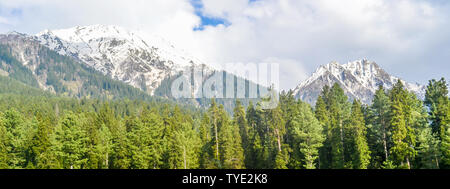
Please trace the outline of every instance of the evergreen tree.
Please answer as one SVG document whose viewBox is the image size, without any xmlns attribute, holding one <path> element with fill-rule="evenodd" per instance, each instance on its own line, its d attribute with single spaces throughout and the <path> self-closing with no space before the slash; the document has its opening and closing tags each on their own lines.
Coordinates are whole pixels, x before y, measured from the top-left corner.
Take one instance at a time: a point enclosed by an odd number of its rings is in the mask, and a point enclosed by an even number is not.
<svg viewBox="0 0 450 189">
<path fill-rule="evenodd" d="M 96 118 L 95 123 L 97 126 L 97 128 L 107 127 L 111 135 L 111 143 L 114 144 L 110 147 L 111 149 L 111 155 L 109 153 L 108 168 L 119 169 L 125 169 L 129 167 L 130 161 L 128 153 L 128 149 L 129 143 L 127 136 L 126 127 L 118 122 L 115 117 L 115 113 L 108 103 L 102 105 Z"/>
<path fill-rule="evenodd" d="M 249 134 L 250 130 L 246 117 L 244 108 L 239 100 L 236 100 L 236 105 L 234 110 L 234 114 L 233 118 L 234 124 L 238 126 L 241 140 L 242 147 L 244 151 L 244 161 L 245 165 L 251 167 L 251 154 L 250 150 L 251 146 L 251 142 Z"/>
<path fill-rule="evenodd" d="M 133 117 L 129 118 L 126 123 L 126 126 L 131 129 L 128 138 L 130 142 L 129 144 L 131 160 L 130 168 L 141 169 L 152 169 L 161 168 L 162 164 L 162 157 L 163 151 L 162 147 L 163 123 L 158 114 L 145 108 L 141 115 L 140 121 Z"/>
<path fill-rule="evenodd" d="M 275 109 L 265 110 L 264 109 L 267 126 L 266 141 L 267 141 L 266 146 L 268 149 L 267 153 L 269 154 L 269 160 L 268 158 L 269 164 L 267 165 L 274 164 L 271 167 L 283 168 L 287 166 L 289 160 L 287 155 L 288 149 L 284 149 L 283 147 L 287 147 L 284 142 L 284 137 L 287 132 L 286 126 L 283 117 L 281 107 L 279 104 Z M 276 161 L 273 164 L 273 160 L 278 160 Z"/>
<path fill-rule="evenodd" d="M 366 133 L 367 135 L 366 128 L 364 118 L 362 111 L 360 102 L 355 100 L 353 103 L 351 117 L 349 123 L 349 132 L 347 136 L 352 138 L 351 144 L 351 148 L 352 154 L 351 152 L 353 168 L 356 169 L 367 169 L 371 159 L 369 147 L 367 142 Z"/>
<path fill-rule="evenodd" d="M 7 144 L 9 143 L 7 140 L 7 133 L 6 129 L 4 125 L 3 115 L 0 112 L 0 169 L 5 169 L 9 168 L 8 163 L 8 153 Z"/>
<path fill-rule="evenodd" d="M 331 154 L 331 134 L 330 119 L 328 110 L 324 100 L 323 99 L 324 93 L 322 93 L 322 95 L 318 97 L 318 99 L 316 103 L 315 111 L 315 115 L 321 125 L 323 129 L 323 134 L 325 137 L 325 141 L 324 139 L 323 145 L 319 150 L 320 157 L 319 160 L 319 168 L 323 169 L 327 169 L 331 168 L 331 163 L 332 159 Z"/>
<path fill-rule="evenodd" d="M 202 148 L 201 146 L 200 159 L 200 167 L 205 169 L 208 168 L 215 168 L 215 163 L 211 160 L 215 159 L 213 157 L 213 153 L 211 152 L 213 144 L 212 139 L 212 129 L 210 124 L 211 122 L 208 114 L 204 112 L 201 122 L 199 130 L 199 132 Z"/>
<path fill-rule="evenodd" d="M 240 169 L 245 168 L 244 161 L 244 152 L 242 148 L 241 139 L 239 131 L 238 125 L 234 124 L 230 119 L 222 106 L 220 106 L 219 109 L 218 133 L 219 144 L 219 148 L 220 160 L 222 168 L 229 169 Z"/>
<path fill-rule="evenodd" d="M 109 157 L 109 168 L 116 169 L 125 169 L 129 168 L 130 164 L 130 160 L 128 150 L 129 142 L 125 128 L 123 126 L 119 126 L 117 130 L 113 132 L 112 130 L 111 132 L 112 144 L 113 144 L 111 152 L 111 154 Z"/>
<path fill-rule="evenodd" d="M 245 156 L 246 160 L 245 164 L 246 168 L 253 169 L 262 168 L 265 166 L 265 162 L 261 160 L 263 160 L 263 145 L 261 140 L 261 136 L 257 129 L 257 125 L 259 124 L 260 120 L 260 116 L 257 112 L 252 102 L 250 102 L 246 112 L 246 116 L 249 128 L 248 132 L 249 140 L 250 145 L 248 149 L 244 149 L 245 151 Z"/>
<path fill-rule="evenodd" d="M 183 159 L 181 166 L 179 164 L 178 168 L 189 169 L 194 169 L 199 168 L 200 157 L 199 156 L 201 149 L 201 140 L 198 134 L 193 128 L 192 124 L 190 123 L 182 123 L 180 129 L 176 131 L 175 137 L 177 146 L 182 148 L 182 161 Z"/>
<path fill-rule="evenodd" d="M 444 164 L 440 167 L 448 169 L 450 164 L 450 128 L 448 125 L 447 128 L 443 134 L 442 139 L 441 147 L 442 157 L 442 164 Z"/>
<path fill-rule="evenodd" d="M 410 124 L 409 120 L 411 115 L 411 111 L 408 102 L 408 92 L 404 87 L 401 81 L 398 81 L 390 92 L 391 103 L 391 121 L 393 146 L 391 149 L 391 154 L 394 156 L 393 159 L 394 162 L 401 167 L 411 169 L 411 159 L 415 157 L 417 151 L 414 149 L 415 143 L 415 138 L 414 131 Z"/>
<path fill-rule="evenodd" d="M 27 164 L 26 159 L 26 153 L 27 149 L 26 144 L 27 146 L 28 140 L 27 133 L 33 133 L 29 131 L 30 125 L 25 122 L 24 119 L 20 113 L 14 110 L 9 110 L 4 113 L 3 124 L 6 130 L 6 139 L 5 139 L 7 143 L 5 145 L 7 150 L 8 158 L 7 156 L 8 163 L 8 167 L 12 169 L 25 168 L 26 164 Z"/>
<path fill-rule="evenodd" d="M 56 154 L 62 163 L 62 168 L 67 169 L 81 169 L 85 165 L 87 161 L 86 157 L 87 147 L 87 140 L 86 133 L 82 129 L 83 119 L 71 112 L 68 112 L 64 117 L 56 130 L 56 139 L 58 142 L 56 145 L 57 150 Z"/>
<path fill-rule="evenodd" d="M 293 142 L 292 146 L 293 150 L 293 154 L 291 159 L 291 163 L 292 168 L 316 169 L 317 160 L 319 155 L 319 148 L 323 146 L 323 142 L 325 139 L 322 127 L 320 123 L 316 118 L 310 106 L 303 102 L 298 102 L 295 109 L 293 117 L 288 127 L 290 136 L 292 135 Z"/>
<path fill-rule="evenodd" d="M 331 148 L 332 162 L 331 161 L 332 168 L 348 168 L 349 149 L 345 149 L 346 144 L 345 143 L 346 136 L 345 135 L 346 132 L 345 123 L 349 118 L 350 110 L 350 103 L 347 101 L 348 97 L 344 93 L 343 89 L 337 84 L 334 84 L 330 92 L 328 99 L 329 102 L 330 122 L 331 137 L 330 135 Z"/>
<path fill-rule="evenodd" d="M 109 163 L 110 155 L 112 151 L 112 140 L 110 131 L 108 127 L 103 123 L 99 121 L 96 114 L 91 113 L 91 114 L 86 115 L 87 122 L 84 125 L 84 129 L 88 139 L 87 146 L 88 149 L 87 154 L 87 158 L 88 160 L 86 164 L 86 168 L 91 169 L 105 169 L 109 168 Z"/>
<path fill-rule="evenodd" d="M 288 128 L 288 126 L 293 117 L 294 116 L 297 102 L 294 97 L 294 94 L 292 90 L 291 90 L 286 93 L 283 91 L 280 97 L 279 103 L 281 108 L 282 113 L 282 117 L 284 121 L 286 126 L 284 127 Z M 292 140 L 290 135 L 285 135 L 284 140 L 286 143 L 290 143 L 291 139 Z"/>
<path fill-rule="evenodd" d="M 433 80 L 429 81 L 427 88 L 424 102 L 426 106 L 430 109 L 430 115 L 431 125 L 433 132 L 440 137 L 440 133 L 443 120 L 447 119 L 446 116 L 446 108 L 449 103 L 447 83 L 443 77 L 440 81 Z"/>
<path fill-rule="evenodd" d="M 447 114 L 446 118 L 443 122 L 441 128 L 441 139 L 442 141 L 440 146 L 442 158 L 442 166 L 439 167 L 443 168 L 448 169 L 450 168 L 450 102 L 447 107 Z"/>
<path fill-rule="evenodd" d="M 216 104 L 214 99 L 213 101 L 212 99 L 211 106 L 208 111 L 209 111 L 211 124 L 212 125 L 211 129 L 212 129 L 211 133 L 214 135 L 212 135 L 212 139 L 211 143 L 214 145 L 211 145 L 213 154 L 214 160 L 216 167 L 222 167 L 221 162 L 220 156 L 219 141 L 219 134 L 220 114 L 219 109 Z"/>
<path fill-rule="evenodd" d="M 439 140 L 432 132 L 432 131 L 431 127 L 426 127 L 419 131 L 417 138 L 417 141 L 418 145 L 416 149 L 417 149 L 417 158 L 418 160 L 416 168 L 434 169 L 439 168 L 440 156 L 441 156 L 439 146 Z"/>
<path fill-rule="evenodd" d="M 240 132 L 239 126 L 232 120 L 229 117 L 223 106 L 217 106 L 214 100 L 212 100 L 211 106 L 208 111 L 211 131 L 211 138 L 210 142 L 203 147 L 203 151 L 207 151 L 202 158 L 202 162 L 209 168 L 214 168 L 237 169 L 245 168 L 244 161 L 244 151 L 242 147 Z M 210 148 L 205 150 L 205 146 Z M 205 158 L 209 158 L 210 159 L 205 161 Z"/>
<path fill-rule="evenodd" d="M 433 133 L 439 139 L 436 139 L 442 141 L 440 149 L 440 153 L 442 156 L 442 167 L 450 168 L 449 160 L 448 149 L 446 147 L 448 143 L 448 134 L 447 130 L 449 127 L 450 121 L 450 114 L 448 113 L 450 104 L 450 101 L 448 97 L 448 89 L 447 84 L 444 78 L 442 78 L 438 81 L 434 80 L 429 81 L 426 92 L 424 103 L 429 109 L 429 116 Z M 435 158 L 438 160 L 435 160 L 439 162 L 439 158 Z"/>
<path fill-rule="evenodd" d="M 88 139 L 87 144 L 87 151 L 86 155 L 88 160 L 86 164 L 86 169 L 98 169 L 102 167 L 101 164 L 101 157 L 105 154 L 101 154 L 98 147 L 100 142 L 99 131 L 99 127 L 100 129 L 101 125 L 93 124 L 85 124 L 83 129 L 85 130 L 86 135 Z M 95 123 L 95 120 L 97 115 L 93 113 L 89 113 L 91 114 L 86 114 L 86 117 L 87 123 Z"/>
<path fill-rule="evenodd" d="M 432 131 L 432 127 L 430 127 L 428 114 L 426 109 L 422 101 L 417 98 L 415 94 L 411 93 L 408 93 L 408 99 L 407 104 L 409 108 L 410 115 L 407 119 L 409 124 L 414 130 L 414 132 L 410 134 L 415 142 L 415 147 L 416 154 L 414 163 L 412 164 L 413 168 L 439 168 L 439 138 Z"/>
<path fill-rule="evenodd" d="M 252 154 L 251 159 L 251 166 L 253 166 L 249 168 L 257 169 L 260 169 L 265 167 L 264 155 L 263 152 L 264 148 L 260 138 L 260 136 L 255 130 L 251 130 L 250 133 L 252 144 L 252 148 L 251 146 L 250 153 Z"/>
<path fill-rule="evenodd" d="M 275 169 L 288 169 L 288 164 L 290 160 L 289 156 L 289 152 L 290 148 L 288 148 L 289 146 L 285 144 L 283 144 L 282 151 L 278 151 L 276 155 L 275 164 L 274 170 Z"/>
<path fill-rule="evenodd" d="M 199 165 L 199 159 L 198 154 L 200 151 L 200 139 L 198 133 L 194 129 L 191 120 L 184 116 L 177 105 L 173 111 L 170 123 L 172 124 L 169 130 L 164 134 L 166 138 L 167 148 L 166 157 L 165 161 L 166 161 L 168 165 L 167 167 L 171 169 L 182 169 L 197 168 Z"/>
<path fill-rule="evenodd" d="M 391 137 L 391 130 L 389 121 L 390 119 L 391 107 L 390 100 L 384 89 L 381 84 L 375 94 L 372 104 L 369 109 L 368 116 L 369 117 L 367 125 L 368 125 L 368 138 L 369 144 L 372 154 L 373 160 L 378 162 L 373 163 L 375 167 L 381 166 L 382 162 L 389 160 L 389 150 L 392 144 Z"/>
<path fill-rule="evenodd" d="M 32 166 L 41 169 L 50 168 L 54 168 L 58 167 L 58 163 L 55 155 L 53 150 L 51 149 L 52 145 L 51 137 L 52 131 L 51 122 L 47 116 L 42 115 L 42 113 L 38 113 L 37 116 L 38 126 L 37 131 L 32 140 L 30 148 L 31 158 L 29 163 L 32 163 L 28 166 Z"/>
<path fill-rule="evenodd" d="M 99 142 L 97 146 L 96 147 L 96 151 L 99 155 L 99 168 L 101 169 L 105 169 L 109 168 L 109 159 L 113 149 L 112 135 L 109 129 L 106 125 L 102 124 L 100 128 L 99 129 L 99 137 L 98 135 Z"/>
</svg>

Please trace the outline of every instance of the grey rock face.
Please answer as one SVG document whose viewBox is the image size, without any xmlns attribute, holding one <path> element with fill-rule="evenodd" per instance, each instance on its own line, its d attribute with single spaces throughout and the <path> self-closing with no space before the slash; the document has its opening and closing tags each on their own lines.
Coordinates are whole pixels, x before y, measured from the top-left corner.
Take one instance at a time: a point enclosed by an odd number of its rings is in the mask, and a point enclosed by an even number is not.
<svg viewBox="0 0 450 189">
<path fill-rule="evenodd" d="M 118 80 L 145 91 L 152 95 L 156 89 L 164 79 L 180 72 L 188 67 L 197 66 L 202 66 L 201 62 L 184 54 L 184 52 L 174 48 L 170 43 L 156 37 L 152 40 L 144 39 L 139 36 L 120 27 L 114 26 L 92 25 L 93 26 L 76 27 L 67 29 L 50 31 L 46 30 L 36 35 L 35 38 L 43 45 L 63 55 L 71 56 L 90 67 L 116 80 Z"/>
<path fill-rule="evenodd" d="M 306 102 L 314 105 L 324 86 L 331 86 L 337 83 L 343 88 L 349 99 L 360 99 L 364 104 L 369 104 L 372 102 L 373 96 L 380 85 L 389 90 L 399 79 L 398 77 L 392 76 L 375 63 L 364 59 L 352 62 L 342 65 L 336 62 L 335 62 L 319 67 L 312 76 L 303 82 L 294 89 L 294 94 L 297 99 L 300 99 Z M 425 87 L 419 84 L 408 83 L 400 79 L 405 85 L 407 89 L 415 93 L 419 98 L 423 98 L 424 96 Z"/>
</svg>

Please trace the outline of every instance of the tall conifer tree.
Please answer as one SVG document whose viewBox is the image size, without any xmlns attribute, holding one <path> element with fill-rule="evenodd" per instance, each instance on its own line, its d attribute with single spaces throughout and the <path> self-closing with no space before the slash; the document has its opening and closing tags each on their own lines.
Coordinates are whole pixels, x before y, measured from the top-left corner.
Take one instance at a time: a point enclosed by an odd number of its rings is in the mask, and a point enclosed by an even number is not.
<svg viewBox="0 0 450 189">
<path fill-rule="evenodd" d="M 368 121 L 371 121 L 366 125 L 370 126 L 368 132 L 368 136 L 369 146 L 371 147 L 372 155 L 374 161 L 378 160 L 380 162 L 374 162 L 375 166 L 381 166 L 383 162 L 387 161 L 389 158 L 389 151 L 392 145 L 391 137 L 390 133 L 391 133 L 390 123 L 391 103 L 389 98 L 383 86 L 381 84 L 376 92 L 371 105 L 369 109 L 368 116 L 370 117 Z"/>
<path fill-rule="evenodd" d="M 83 119 L 71 112 L 68 112 L 61 121 L 56 131 L 56 140 L 59 142 L 56 144 L 57 150 L 57 154 L 62 163 L 62 167 L 65 169 L 80 169 L 84 167 L 87 161 L 86 157 L 87 147 L 87 138 L 86 134 L 82 129 Z"/>
<path fill-rule="evenodd" d="M 359 101 L 355 100 L 353 103 L 351 117 L 349 123 L 349 133 L 346 137 L 352 137 L 351 145 L 352 153 L 351 153 L 353 168 L 358 169 L 367 169 L 370 163 L 371 155 L 367 141 L 367 134 L 364 116 L 362 112 L 361 105 Z"/>
<path fill-rule="evenodd" d="M 311 108 L 308 104 L 299 101 L 296 105 L 292 120 L 288 126 L 289 130 L 289 134 L 292 135 L 293 140 L 293 144 L 292 148 L 293 154 L 291 160 L 291 164 L 292 168 L 298 168 L 313 169 L 317 168 L 317 164 L 319 156 L 319 148 L 323 146 L 323 142 L 325 139 L 322 126 L 315 116 Z"/>
<path fill-rule="evenodd" d="M 391 121 L 393 146 L 391 149 L 391 153 L 394 157 L 393 158 L 394 162 L 402 168 L 406 168 L 411 169 L 411 164 L 412 158 L 414 158 L 416 154 L 416 150 L 414 149 L 415 143 L 415 135 L 414 130 L 410 124 L 411 111 L 408 98 L 408 92 L 401 81 L 398 81 L 390 92 L 392 117 L 391 116 Z"/>
</svg>

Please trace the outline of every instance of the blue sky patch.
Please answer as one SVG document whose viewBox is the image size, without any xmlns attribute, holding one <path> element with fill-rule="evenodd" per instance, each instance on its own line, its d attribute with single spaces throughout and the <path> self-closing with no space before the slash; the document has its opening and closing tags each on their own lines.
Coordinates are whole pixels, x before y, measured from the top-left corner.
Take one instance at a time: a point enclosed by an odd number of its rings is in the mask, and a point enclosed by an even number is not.
<svg viewBox="0 0 450 189">
<path fill-rule="evenodd" d="M 232 24 L 224 18 L 213 17 L 207 16 L 203 13 L 202 8 L 203 10 L 203 2 L 200 0 L 191 0 L 191 4 L 194 6 L 195 10 L 195 14 L 201 18 L 201 22 L 200 26 L 194 28 L 193 30 L 195 31 L 204 30 L 205 26 L 213 26 L 222 25 L 228 26 Z"/>
</svg>

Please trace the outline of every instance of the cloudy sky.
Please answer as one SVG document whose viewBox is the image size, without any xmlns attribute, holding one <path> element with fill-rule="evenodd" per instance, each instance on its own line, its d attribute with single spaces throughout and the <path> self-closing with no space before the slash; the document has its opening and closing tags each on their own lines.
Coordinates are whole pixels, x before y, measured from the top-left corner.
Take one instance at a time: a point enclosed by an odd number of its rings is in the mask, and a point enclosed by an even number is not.
<svg viewBox="0 0 450 189">
<path fill-rule="evenodd" d="M 281 87 L 285 89 L 294 87 L 314 71 L 320 65 L 335 61 L 343 63 L 364 58 L 375 61 L 390 73 L 410 81 L 425 84 L 429 79 L 444 77 L 450 80 L 450 1 L 446 0 L 272 0 L 0 0 L 0 33 L 16 30 L 23 33 L 34 34 L 46 29 L 58 29 L 90 24 L 117 25 L 143 34 L 158 34 L 195 56 L 209 63 L 222 64 L 229 62 L 260 62 L 267 61 L 281 63 Z"/>
</svg>

